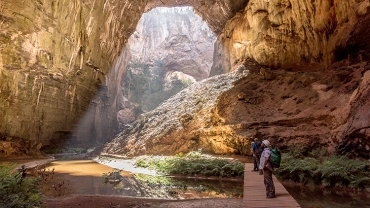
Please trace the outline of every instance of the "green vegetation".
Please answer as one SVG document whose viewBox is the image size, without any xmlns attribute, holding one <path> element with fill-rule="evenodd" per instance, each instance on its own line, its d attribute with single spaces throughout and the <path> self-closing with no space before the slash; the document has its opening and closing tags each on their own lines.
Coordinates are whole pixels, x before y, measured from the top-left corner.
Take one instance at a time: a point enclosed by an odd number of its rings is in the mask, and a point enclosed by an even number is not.
<svg viewBox="0 0 370 208">
<path fill-rule="evenodd" d="M 238 161 L 222 158 L 212 157 L 202 154 L 198 151 L 199 152 L 191 152 L 187 154 L 179 154 L 175 156 L 163 157 L 147 156 L 139 157 L 136 162 L 136 166 L 144 168 L 153 169 L 159 172 L 166 174 L 179 175 L 198 176 L 202 176 L 231 177 L 243 177 L 244 173 L 244 164 Z"/>
<path fill-rule="evenodd" d="M 275 170 L 278 177 L 283 180 L 291 180 L 296 182 L 300 182 L 305 184 L 309 183 L 319 185 L 323 185 L 329 187 L 339 186 L 353 188 L 370 188 L 370 161 L 350 159 L 344 156 L 335 156 L 331 157 L 319 155 L 314 151 L 308 156 L 304 156 L 297 151 L 286 154 L 283 154 L 280 168 L 276 169 Z"/>
<path fill-rule="evenodd" d="M 41 194 L 39 190 L 40 183 L 39 179 L 32 177 L 25 177 L 25 171 L 16 171 L 16 164 L 0 164 L 0 207 L 15 208 L 25 208 L 39 206 L 40 204 Z"/>
</svg>

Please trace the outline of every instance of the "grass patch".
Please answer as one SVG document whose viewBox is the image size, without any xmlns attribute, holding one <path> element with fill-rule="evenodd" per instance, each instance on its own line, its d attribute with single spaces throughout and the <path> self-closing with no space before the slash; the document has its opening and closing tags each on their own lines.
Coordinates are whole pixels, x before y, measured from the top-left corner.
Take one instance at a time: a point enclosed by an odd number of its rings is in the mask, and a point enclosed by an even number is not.
<svg viewBox="0 0 370 208">
<path fill-rule="evenodd" d="M 152 169 L 164 174 L 178 175 L 195 176 L 204 176 L 211 177 L 209 176 L 224 177 L 244 177 L 244 164 L 238 161 L 232 160 L 225 158 L 221 158 L 213 157 L 205 155 L 200 152 L 191 152 L 186 154 L 178 154 L 174 156 L 165 157 L 157 156 L 142 156 L 137 158 L 135 165 L 139 167 L 145 168 Z"/>
</svg>

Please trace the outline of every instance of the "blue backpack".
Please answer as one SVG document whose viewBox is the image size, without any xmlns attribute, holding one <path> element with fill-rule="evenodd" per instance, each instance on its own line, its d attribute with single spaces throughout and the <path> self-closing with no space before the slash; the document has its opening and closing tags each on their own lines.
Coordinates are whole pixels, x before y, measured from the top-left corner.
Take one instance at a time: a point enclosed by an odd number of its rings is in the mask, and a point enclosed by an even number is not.
<svg viewBox="0 0 370 208">
<path fill-rule="evenodd" d="M 254 151 L 256 155 L 256 156 L 260 157 L 263 150 L 262 147 L 262 142 L 260 141 L 256 141 L 255 143 L 255 147 Z"/>
</svg>

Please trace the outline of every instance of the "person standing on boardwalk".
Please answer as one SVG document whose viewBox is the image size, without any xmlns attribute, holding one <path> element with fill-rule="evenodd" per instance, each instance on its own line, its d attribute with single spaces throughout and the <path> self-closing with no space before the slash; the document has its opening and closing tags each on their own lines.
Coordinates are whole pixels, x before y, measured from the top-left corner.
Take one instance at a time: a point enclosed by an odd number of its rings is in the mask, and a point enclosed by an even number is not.
<svg viewBox="0 0 370 208">
<path fill-rule="evenodd" d="M 262 151 L 262 145 L 260 140 L 256 138 L 255 138 L 253 143 L 252 141 L 252 149 L 253 155 L 254 167 L 252 171 L 258 171 L 259 169 L 260 159 Z"/>
<path fill-rule="evenodd" d="M 263 151 L 261 155 L 259 168 L 262 170 L 263 170 L 265 189 L 266 187 L 266 198 L 275 198 L 275 189 L 273 181 L 272 176 L 273 169 L 271 161 L 271 157 L 270 142 L 267 140 L 263 140 L 262 143 Z"/>
</svg>

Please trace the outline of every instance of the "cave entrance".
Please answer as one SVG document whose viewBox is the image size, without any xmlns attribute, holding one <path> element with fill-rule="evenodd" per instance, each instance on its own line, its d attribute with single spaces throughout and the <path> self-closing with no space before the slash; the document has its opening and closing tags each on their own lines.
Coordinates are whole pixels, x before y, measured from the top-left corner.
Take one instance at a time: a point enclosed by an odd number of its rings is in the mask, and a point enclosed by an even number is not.
<svg viewBox="0 0 370 208">
<path fill-rule="evenodd" d="M 195 13 L 193 7 L 157 7 L 144 14 L 139 21 L 135 31 L 129 39 L 124 50 L 128 50 L 130 55 L 127 65 L 118 70 L 124 70 L 121 85 L 123 92 L 123 101 L 122 106 L 117 115 L 121 127 L 126 124 L 131 122 L 142 113 L 152 110 L 158 106 L 163 102 L 186 87 L 197 81 L 203 80 L 209 76 L 213 61 L 214 42 L 216 41 L 216 35 L 208 26 L 199 15 Z"/>
<path fill-rule="evenodd" d="M 80 121 L 75 132 L 76 137 L 81 143 L 93 145 L 107 142 L 137 119 L 141 114 L 153 110 L 163 102 L 191 84 L 209 77 L 213 62 L 214 44 L 216 40 L 216 35 L 199 15 L 195 13 L 193 7 L 157 7 L 143 14 L 130 38 L 121 52 L 109 74 L 107 84 L 101 87 L 97 96 L 93 99 L 87 112 Z"/>
</svg>

